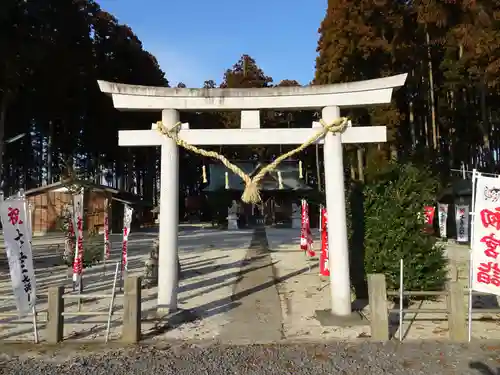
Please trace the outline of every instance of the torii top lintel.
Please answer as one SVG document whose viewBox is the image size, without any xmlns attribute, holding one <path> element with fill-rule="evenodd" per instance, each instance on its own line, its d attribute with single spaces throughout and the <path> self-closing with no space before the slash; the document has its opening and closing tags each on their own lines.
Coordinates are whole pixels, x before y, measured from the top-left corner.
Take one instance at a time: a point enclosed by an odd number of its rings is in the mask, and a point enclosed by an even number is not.
<svg viewBox="0 0 500 375">
<path fill-rule="evenodd" d="M 122 84 L 103 81 L 97 81 L 101 91 L 111 96 L 115 107 L 120 110 L 139 111 L 160 111 L 164 109 L 174 109 L 182 111 L 217 110 L 228 110 L 277 109 L 319 109 L 327 106 L 350 107 L 390 103 L 393 89 L 404 85 L 407 74 L 401 74 L 390 77 L 347 83 L 301 87 L 282 87 L 239 89 L 222 88 L 207 89 L 171 88 Z"/>
</svg>

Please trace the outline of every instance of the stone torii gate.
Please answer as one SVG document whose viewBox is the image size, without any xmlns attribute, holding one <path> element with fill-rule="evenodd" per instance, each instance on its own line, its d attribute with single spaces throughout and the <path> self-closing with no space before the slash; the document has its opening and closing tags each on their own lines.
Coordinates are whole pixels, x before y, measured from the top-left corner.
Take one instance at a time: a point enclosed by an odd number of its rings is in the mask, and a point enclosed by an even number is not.
<svg viewBox="0 0 500 375">
<path fill-rule="evenodd" d="M 163 125 L 169 129 L 179 123 L 179 111 L 241 110 L 241 129 L 189 129 L 189 124 L 183 124 L 177 136 L 192 145 L 260 145 L 273 144 L 296 145 L 301 144 L 318 131 L 319 123 L 313 123 L 311 128 L 275 129 L 261 129 L 260 109 L 321 109 L 323 121 L 329 124 L 340 117 L 340 108 L 390 103 L 393 89 L 404 85 L 407 75 L 403 74 L 385 78 L 341 84 L 301 87 L 283 87 L 248 89 L 195 89 L 139 86 L 98 81 L 101 91 L 111 96 L 116 109 L 127 111 L 161 111 Z M 351 316 L 351 294 L 349 272 L 349 261 L 346 218 L 342 143 L 355 143 L 386 142 L 386 126 L 371 126 L 367 127 L 349 127 L 341 134 L 328 133 L 319 142 L 324 144 L 326 206 L 329 217 L 329 228 L 331 313 L 341 318 Z M 177 311 L 177 289 L 178 285 L 177 264 L 178 242 L 178 175 L 179 171 L 178 150 L 175 140 L 160 134 L 153 125 L 152 130 L 135 130 L 119 131 L 119 146 L 161 146 L 161 176 L 159 245 L 158 309 L 169 312 Z"/>
</svg>

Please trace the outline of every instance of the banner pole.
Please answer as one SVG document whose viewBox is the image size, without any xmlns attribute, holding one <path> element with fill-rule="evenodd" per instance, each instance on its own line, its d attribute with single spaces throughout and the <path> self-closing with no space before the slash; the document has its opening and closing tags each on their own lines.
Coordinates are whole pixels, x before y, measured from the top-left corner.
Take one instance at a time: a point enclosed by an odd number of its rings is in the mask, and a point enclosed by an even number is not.
<svg viewBox="0 0 500 375">
<path fill-rule="evenodd" d="M 107 328 L 106 330 L 105 343 L 107 343 L 109 339 L 111 320 L 113 312 L 114 303 L 116 292 L 116 285 L 118 277 L 119 267 L 119 263 L 117 262 L 114 276 L 112 293 L 108 314 Z"/>
<path fill-rule="evenodd" d="M 27 226 L 30 238 L 29 239 L 29 245 L 31 248 L 32 242 L 33 233 L 32 222 L 32 205 L 26 201 L 26 197 L 23 189 L 19 189 L 19 195 L 25 202 L 25 206 L 27 209 Z M 36 299 L 35 303 L 32 308 L 32 319 L 34 339 L 34 343 L 38 345 L 39 339 L 37 322 Z"/>
<path fill-rule="evenodd" d="M 400 259 L 400 282 L 399 295 L 400 299 L 399 304 L 399 341 L 402 342 L 403 340 L 403 311 L 404 291 L 404 285 L 403 287 L 404 278 L 403 274 L 404 270 L 404 263 L 403 259 Z"/>
<path fill-rule="evenodd" d="M 475 213 L 475 208 L 476 202 L 475 198 L 476 188 L 476 181 L 479 175 L 476 169 L 473 169 L 472 180 L 472 200 L 471 204 L 472 208 L 471 223 L 471 237 L 469 253 L 469 284 L 468 307 L 468 342 L 471 342 L 472 336 L 472 289 L 473 267 L 473 254 L 472 249 L 474 242 Z"/>
<path fill-rule="evenodd" d="M 37 344 L 39 343 L 39 337 L 37 323 L 37 318 L 36 301 L 32 309 L 33 319 L 32 317 L 33 323 L 34 343 Z M 32 243 L 33 232 L 32 217 L 32 211 L 33 207 L 31 203 L 28 203 L 28 223 L 30 235 L 30 247 Z"/>
</svg>

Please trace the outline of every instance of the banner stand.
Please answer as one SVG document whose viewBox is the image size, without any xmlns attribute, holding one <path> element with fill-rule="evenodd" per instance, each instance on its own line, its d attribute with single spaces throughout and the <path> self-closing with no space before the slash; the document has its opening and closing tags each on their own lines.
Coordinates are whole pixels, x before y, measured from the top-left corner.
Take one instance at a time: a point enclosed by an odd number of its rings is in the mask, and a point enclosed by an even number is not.
<svg viewBox="0 0 500 375">
<path fill-rule="evenodd" d="M 471 233 L 469 255 L 469 284 L 468 307 L 468 342 L 471 342 L 472 334 L 472 290 L 473 268 L 473 255 L 472 248 L 474 241 L 475 215 L 476 197 L 475 198 L 477 177 L 480 176 L 476 169 L 473 169 L 472 174 L 472 201 L 471 205 L 472 207 L 470 215 L 471 215 Z"/>
</svg>

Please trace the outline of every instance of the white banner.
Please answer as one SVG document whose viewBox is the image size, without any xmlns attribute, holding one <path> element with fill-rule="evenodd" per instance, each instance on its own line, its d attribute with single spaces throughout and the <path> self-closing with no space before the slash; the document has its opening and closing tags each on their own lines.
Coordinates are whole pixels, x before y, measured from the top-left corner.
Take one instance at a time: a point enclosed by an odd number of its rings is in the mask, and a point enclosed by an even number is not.
<svg viewBox="0 0 500 375">
<path fill-rule="evenodd" d="M 500 295 L 500 268 L 498 262 L 500 239 L 500 197 L 498 193 L 500 190 L 500 179 L 491 177 L 478 176 L 475 194 L 474 224 L 473 228 L 474 232 L 472 247 L 472 290 L 499 295 Z"/>
<path fill-rule="evenodd" d="M 36 284 L 31 245 L 31 226 L 28 222 L 27 201 L 23 198 L 8 198 L 0 205 L 0 217 L 2 222 L 4 239 L 9 265 L 11 280 L 17 308 L 20 316 L 25 316 L 31 313 L 36 303 Z"/>
<path fill-rule="evenodd" d="M 469 205 L 455 205 L 455 214 L 456 226 L 457 236 L 456 238 L 457 242 L 469 242 Z"/>
<path fill-rule="evenodd" d="M 447 228 L 448 208 L 448 204 L 438 204 L 438 219 L 440 235 L 441 238 L 446 238 L 447 236 Z"/>
<path fill-rule="evenodd" d="M 68 262 L 73 258 L 74 250 L 75 226 L 73 210 L 73 206 L 67 206 L 64 213 L 66 222 L 66 234 L 65 243 L 64 260 Z"/>
<path fill-rule="evenodd" d="M 79 194 L 75 194 L 73 197 L 73 210 L 75 222 L 75 231 L 76 239 L 75 252 L 75 256 L 73 266 L 73 280 L 77 286 L 79 284 L 83 269 L 83 255 L 84 251 L 83 246 L 83 221 L 84 207 L 83 209 L 84 200 L 83 191 Z"/>
<path fill-rule="evenodd" d="M 103 233 L 104 239 L 104 255 L 103 259 L 105 260 L 109 260 L 110 256 L 110 252 L 109 231 L 109 212 L 108 199 L 105 199 L 104 206 L 104 235 Z"/>
<path fill-rule="evenodd" d="M 122 253 L 122 271 L 127 270 L 128 260 L 128 237 L 130 233 L 130 229 L 132 220 L 133 208 L 126 204 L 124 207 L 124 219 L 123 230 Z"/>
</svg>

